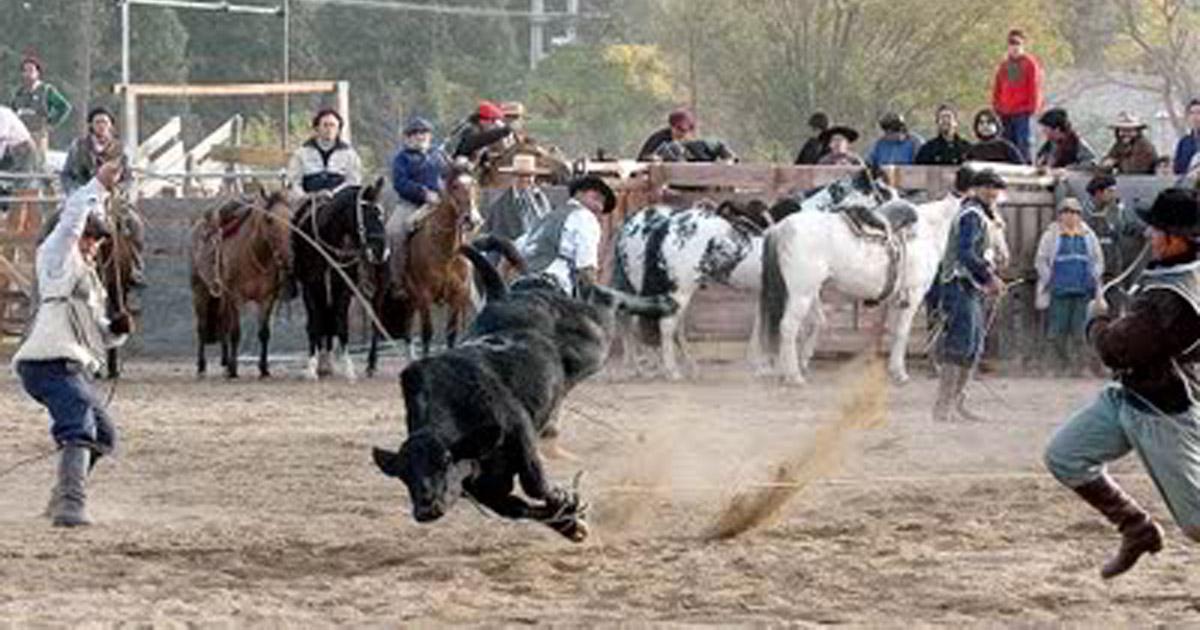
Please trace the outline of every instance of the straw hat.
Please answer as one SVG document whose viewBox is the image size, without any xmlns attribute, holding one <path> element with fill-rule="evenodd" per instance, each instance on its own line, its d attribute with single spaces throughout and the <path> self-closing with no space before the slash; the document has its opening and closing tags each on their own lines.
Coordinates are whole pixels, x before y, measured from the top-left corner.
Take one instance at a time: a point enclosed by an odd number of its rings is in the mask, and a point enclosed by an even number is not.
<svg viewBox="0 0 1200 630">
<path fill-rule="evenodd" d="M 521 102 L 511 101 L 500 103 L 500 107 L 505 119 L 520 119 L 525 118 L 527 114 L 526 108 Z"/>
<path fill-rule="evenodd" d="M 501 167 L 497 170 L 501 173 L 519 175 L 546 175 L 550 174 L 550 170 L 537 167 L 537 156 L 529 154 L 517 154 L 513 156 L 512 166 L 506 167 Z"/>
<path fill-rule="evenodd" d="M 1117 129 L 1134 129 L 1139 130 L 1144 129 L 1148 126 L 1141 121 L 1138 117 L 1126 111 L 1122 111 L 1118 115 L 1115 123 L 1109 125 L 1110 128 Z"/>
</svg>

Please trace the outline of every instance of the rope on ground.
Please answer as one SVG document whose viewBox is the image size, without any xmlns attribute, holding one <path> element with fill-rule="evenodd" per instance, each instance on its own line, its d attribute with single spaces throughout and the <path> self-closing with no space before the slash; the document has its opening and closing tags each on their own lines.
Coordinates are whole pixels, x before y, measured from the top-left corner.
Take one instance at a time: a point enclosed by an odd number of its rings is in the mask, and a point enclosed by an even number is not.
<svg viewBox="0 0 1200 630">
<path fill-rule="evenodd" d="M 46 458 L 56 453 L 58 449 L 55 448 L 42 451 L 32 456 L 20 460 L 6 468 L 0 471 L 0 478 L 3 478 L 24 467 Z"/>
</svg>

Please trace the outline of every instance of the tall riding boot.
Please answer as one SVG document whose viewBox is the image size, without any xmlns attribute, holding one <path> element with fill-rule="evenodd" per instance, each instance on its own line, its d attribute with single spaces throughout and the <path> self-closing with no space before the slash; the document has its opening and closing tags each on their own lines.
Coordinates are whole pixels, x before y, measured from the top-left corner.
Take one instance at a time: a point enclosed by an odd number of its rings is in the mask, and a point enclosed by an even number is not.
<svg viewBox="0 0 1200 630">
<path fill-rule="evenodd" d="M 1075 488 L 1075 492 L 1100 513 L 1122 533 L 1122 541 L 1116 555 L 1106 562 L 1101 570 L 1101 578 L 1108 579 L 1118 576 L 1132 568 L 1143 553 L 1155 554 L 1163 548 L 1163 532 L 1161 527 L 1128 495 L 1107 476 L 1103 476 L 1096 480 Z"/>
<path fill-rule="evenodd" d="M 942 363 L 939 376 L 937 395 L 932 414 L 932 418 L 936 422 L 950 421 L 952 408 L 957 391 L 958 374 L 965 369 L 954 363 Z"/>
<path fill-rule="evenodd" d="M 61 451 L 58 473 L 59 497 L 51 516 L 53 524 L 57 526 L 72 527 L 93 524 L 86 510 L 86 484 L 91 452 L 89 447 L 80 445 L 66 445 Z"/>
<path fill-rule="evenodd" d="M 966 406 L 966 388 L 972 376 L 974 369 L 966 367 L 960 367 L 956 375 L 957 379 L 955 385 L 954 401 L 956 414 L 963 420 L 971 422 L 988 422 L 987 418 L 969 410 Z"/>
</svg>

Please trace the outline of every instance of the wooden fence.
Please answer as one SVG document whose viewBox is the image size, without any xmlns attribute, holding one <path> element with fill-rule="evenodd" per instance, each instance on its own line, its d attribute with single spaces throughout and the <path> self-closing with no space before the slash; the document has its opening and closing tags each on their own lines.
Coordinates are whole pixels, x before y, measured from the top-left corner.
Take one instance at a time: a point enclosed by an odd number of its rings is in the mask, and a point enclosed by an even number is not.
<svg viewBox="0 0 1200 630">
<path fill-rule="evenodd" d="M 8 211 L 0 216 L 0 354 L 10 349 L 22 332 L 31 313 L 34 275 L 34 256 L 37 235 L 41 224 L 41 213 L 36 193 L 22 192 L 15 195 L 29 200 L 10 203 Z"/>
</svg>

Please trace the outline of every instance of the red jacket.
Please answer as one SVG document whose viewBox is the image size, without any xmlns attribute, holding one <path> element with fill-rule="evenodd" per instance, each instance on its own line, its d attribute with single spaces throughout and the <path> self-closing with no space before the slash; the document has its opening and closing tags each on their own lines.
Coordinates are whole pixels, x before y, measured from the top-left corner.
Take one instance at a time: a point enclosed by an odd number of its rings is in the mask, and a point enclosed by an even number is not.
<svg viewBox="0 0 1200 630">
<path fill-rule="evenodd" d="M 1039 62 L 1031 54 L 1024 54 L 1016 59 L 1016 72 L 1014 77 L 1010 78 L 1009 73 L 1010 60 L 1006 57 L 998 66 L 994 80 L 992 100 L 993 109 L 1002 116 L 1023 115 L 1031 115 L 1040 110 L 1042 105 L 1042 72 Z"/>
</svg>

